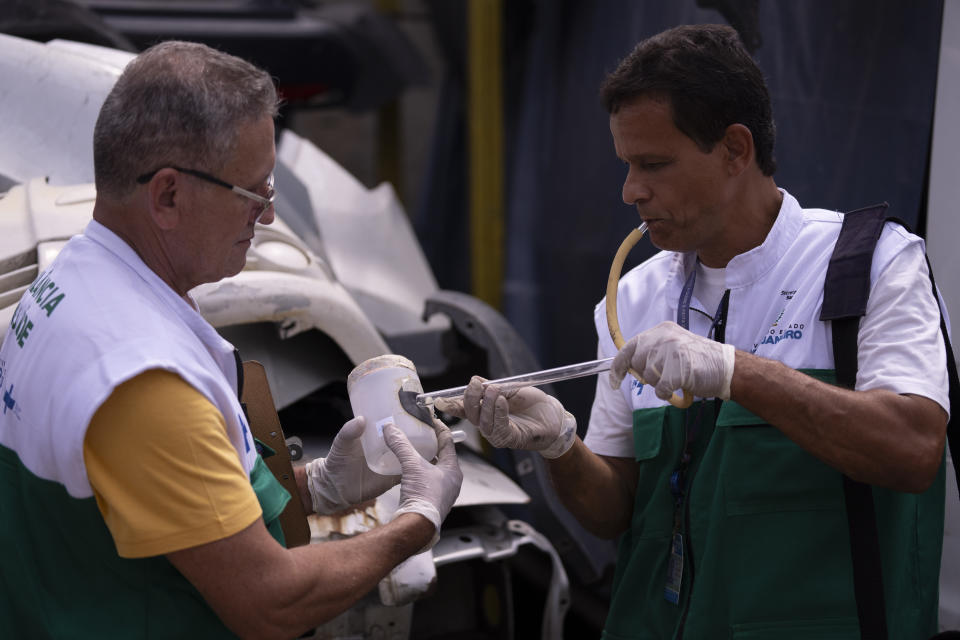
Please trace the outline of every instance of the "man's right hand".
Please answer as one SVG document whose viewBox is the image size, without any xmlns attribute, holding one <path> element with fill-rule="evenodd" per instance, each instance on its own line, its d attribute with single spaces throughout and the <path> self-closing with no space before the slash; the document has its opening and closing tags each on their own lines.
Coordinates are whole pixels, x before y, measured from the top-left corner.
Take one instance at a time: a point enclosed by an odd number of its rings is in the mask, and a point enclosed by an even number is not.
<svg viewBox="0 0 960 640">
<path fill-rule="evenodd" d="M 399 476 L 387 476 L 378 474 L 369 469 L 364 457 L 361 441 L 366 422 L 364 416 L 358 416 L 345 423 L 335 437 L 329 452 L 324 458 L 315 459 L 305 465 L 308 487 L 314 511 L 319 514 L 330 514 L 359 504 L 377 497 L 399 482 Z"/>
<path fill-rule="evenodd" d="M 484 386 L 484 379 L 474 375 L 462 399 L 436 399 L 435 406 L 438 410 L 467 420 L 477 426 L 483 436 L 494 446 L 537 451 L 547 459 L 559 457 L 568 451 L 576 439 L 576 420 L 557 399 L 534 387 L 529 387 L 503 392 L 495 385 Z"/>
<path fill-rule="evenodd" d="M 446 426 L 435 419 L 433 426 L 437 436 L 438 450 L 435 464 L 427 461 L 420 455 L 400 429 L 392 424 L 385 425 L 383 431 L 385 443 L 398 458 L 401 466 L 400 493 L 400 503 L 395 515 L 403 513 L 418 513 L 434 524 L 436 531 L 434 538 L 422 551 L 433 546 L 439 537 L 439 530 L 442 522 L 449 512 L 459 494 L 463 478 L 456 455 L 452 434 Z"/>
</svg>

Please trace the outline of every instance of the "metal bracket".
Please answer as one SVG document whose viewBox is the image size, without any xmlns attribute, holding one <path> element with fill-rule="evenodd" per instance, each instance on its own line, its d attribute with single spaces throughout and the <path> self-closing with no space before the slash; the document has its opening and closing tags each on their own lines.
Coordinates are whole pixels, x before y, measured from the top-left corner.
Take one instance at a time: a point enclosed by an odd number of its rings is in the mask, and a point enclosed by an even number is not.
<svg viewBox="0 0 960 640">
<path fill-rule="evenodd" d="M 570 604 L 568 577 L 558 554 L 547 538 L 522 520 L 507 520 L 499 526 L 477 526 L 443 530 L 443 535 L 433 548 L 433 558 L 436 566 L 477 558 L 491 562 L 515 556 L 520 545 L 531 544 L 549 556 L 552 564 L 552 572 L 544 610 L 541 636 L 543 640 L 561 640 L 563 632 L 563 621 Z"/>
</svg>

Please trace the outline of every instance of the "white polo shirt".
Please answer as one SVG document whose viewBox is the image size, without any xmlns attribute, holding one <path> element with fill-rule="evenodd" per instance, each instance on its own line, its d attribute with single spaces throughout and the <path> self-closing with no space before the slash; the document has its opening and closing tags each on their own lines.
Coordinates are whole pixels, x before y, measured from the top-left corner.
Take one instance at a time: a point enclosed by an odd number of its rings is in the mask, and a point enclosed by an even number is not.
<svg viewBox="0 0 960 640">
<path fill-rule="evenodd" d="M 722 289 L 730 289 L 725 341 L 741 350 L 779 361 L 795 369 L 834 369 L 830 323 L 819 321 L 825 274 L 842 222 L 842 213 L 817 209 L 802 209 L 795 198 L 783 191 L 783 202 L 776 220 L 762 245 L 733 258 L 723 271 L 699 272 L 689 315 L 690 330 L 700 335 L 707 335 Z M 856 389 L 887 389 L 900 394 L 916 394 L 932 399 L 949 412 L 946 354 L 939 326 L 940 308 L 931 288 L 922 239 L 891 222 L 884 225 L 871 266 L 871 289 L 866 313 L 860 322 Z M 698 261 L 693 253 L 660 252 L 622 277 L 618 289 L 618 317 L 625 339 L 666 320 L 675 321 L 682 288 Z M 606 375 L 599 376 L 585 442 L 597 455 L 633 457 L 632 413 L 637 409 L 662 406 L 652 387 L 640 385 L 628 375 L 619 389 L 610 389 Z M 599 337 L 598 358 L 617 354 L 608 330 L 604 299 L 595 307 L 595 322 Z M 713 299 L 706 305 L 700 297 Z"/>
</svg>

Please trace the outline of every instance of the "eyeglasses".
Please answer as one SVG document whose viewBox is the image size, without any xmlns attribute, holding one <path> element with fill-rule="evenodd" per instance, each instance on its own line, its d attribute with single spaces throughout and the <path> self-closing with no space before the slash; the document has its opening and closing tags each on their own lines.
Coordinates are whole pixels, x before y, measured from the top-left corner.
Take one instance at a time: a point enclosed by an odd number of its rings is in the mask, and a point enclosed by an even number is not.
<svg viewBox="0 0 960 640">
<path fill-rule="evenodd" d="M 272 172 L 267 179 L 267 195 L 264 196 L 242 188 L 227 182 L 207 173 L 197 170 L 173 166 L 169 166 L 173 169 L 181 173 L 190 175 L 222 187 L 256 202 L 259 206 L 256 213 L 255 222 L 259 221 L 263 214 L 273 206 L 276 195 L 274 187 L 274 176 Z M 135 178 L 138 184 L 146 184 L 162 168 L 159 168 Z"/>
</svg>

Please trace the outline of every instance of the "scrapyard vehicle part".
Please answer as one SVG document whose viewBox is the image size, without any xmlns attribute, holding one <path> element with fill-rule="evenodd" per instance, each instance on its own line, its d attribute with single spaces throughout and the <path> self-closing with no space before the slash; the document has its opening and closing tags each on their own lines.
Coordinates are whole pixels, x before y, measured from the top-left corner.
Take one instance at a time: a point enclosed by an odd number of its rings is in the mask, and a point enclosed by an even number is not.
<svg viewBox="0 0 960 640">
<path fill-rule="evenodd" d="M 285 443 L 292 462 L 295 462 L 299 460 L 303 457 L 303 446 L 302 439 L 297 436 L 292 436 L 285 438 Z"/>
<path fill-rule="evenodd" d="M 405 212 L 390 184 L 384 183 L 369 190 L 318 147 L 287 129 L 281 133 L 277 153 L 278 162 L 285 170 L 276 174 L 277 191 L 282 196 L 282 217 L 296 234 L 318 255 L 323 257 L 338 279 L 356 300 L 389 345 L 392 352 L 414 359 L 421 382 L 444 373 L 450 365 L 444 340 L 451 326 L 446 317 L 422 317 L 424 301 L 440 290 Z"/>
<path fill-rule="evenodd" d="M 392 570 L 378 585 L 379 604 L 394 607 L 405 607 L 433 591 L 437 580 L 436 567 L 483 554 L 460 552 L 459 556 L 452 555 L 451 550 L 462 546 L 465 530 L 459 528 L 455 530 L 442 529 L 439 542 L 432 550 L 412 556 Z M 477 455 L 468 450 L 459 452 L 460 465 L 464 475 L 464 483 L 454 508 L 473 507 L 492 504 L 522 504 L 530 499 L 512 481 Z M 308 517 L 312 543 L 340 539 L 367 531 L 389 520 L 399 504 L 399 485 L 384 494 L 353 509 L 326 516 L 314 514 Z M 410 620 L 405 612 L 375 608 L 360 615 L 355 607 L 317 629 L 317 637 L 329 638 L 358 634 L 362 637 L 376 637 L 374 627 L 383 627 L 386 619 L 393 632 L 405 631 L 399 637 L 406 637 Z M 484 558 L 490 562 L 504 560 L 515 555 L 520 545 L 532 543 L 547 553 L 549 544 L 524 529 L 523 535 L 508 532 L 506 524 L 496 526 L 489 524 L 470 528 L 474 540 L 485 541 L 484 548 L 491 550 Z M 561 566 L 552 578 L 557 584 L 555 591 L 559 594 L 566 593 L 566 575 Z M 548 601 L 550 620 L 562 619 L 563 612 L 553 604 L 562 600 L 559 596 Z M 489 520 L 504 521 L 501 517 Z"/>
<path fill-rule="evenodd" d="M 500 514 L 489 515 L 491 507 L 487 507 L 486 524 L 442 530 L 440 539 L 431 551 L 414 555 L 396 567 L 378 586 L 380 604 L 392 606 L 406 606 L 433 590 L 437 579 L 436 567 L 463 562 L 478 558 L 487 563 L 501 562 L 515 556 L 521 546 L 531 545 L 548 556 L 551 562 L 551 573 L 548 592 L 543 611 L 542 640 L 556 640 L 563 636 L 563 620 L 570 603 L 568 578 L 558 554 L 548 539 L 523 521 L 507 519 Z M 362 533 L 388 520 L 396 509 L 399 499 L 399 487 L 395 487 L 381 496 L 355 509 L 330 516 L 313 515 L 309 518 L 313 542 L 318 543 Z M 393 632 L 404 631 L 399 637 L 405 637 L 410 628 L 400 629 L 406 613 L 397 611 L 381 612 L 374 611 L 359 617 L 355 611 L 346 612 L 318 629 L 316 637 L 338 637 L 332 634 L 363 634 L 358 637 L 375 637 L 375 627 L 383 627 L 386 615 Z M 496 482 L 511 483 L 504 475 L 484 464 L 487 479 L 471 487 L 468 479 L 473 476 L 464 470 L 466 497 L 458 498 L 457 506 L 463 506 L 460 501 L 482 500 L 487 498 L 476 493 L 491 490 L 490 475 L 502 476 Z M 476 455 L 467 453 L 462 459 L 462 465 L 478 464 Z M 528 500 L 521 492 L 514 495 L 518 502 Z"/>
<path fill-rule="evenodd" d="M 0 34 L 0 76 L 4 89 L 0 94 L 0 111 L 7 121 L 17 125 L 0 127 L 0 181 L 8 185 L 25 182 L 39 176 L 46 176 L 52 185 L 70 185 L 93 182 L 92 132 L 100 107 L 123 67 L 133 56 L 128 53 L 91 45 L 78 46 L 60 41 L 43 44 Z M 29 98 L 44 95 L 57 97 L 37 100 Z M 54 152 L 44 153 L 45 148 Z"/>
<path fill-rule="evenodd" d="M 434 560 L 438 566 L 453 562 L 461 562 L 469 558 L 480 557 L 489 563 L 516 555 L 519 546 L 529 543 L 549 556 L 552 570 L 541 629 L 541 640 L 551 640 L 562 638 L 564 617 L 570 605 L 568 578 L 559 554 L 547 538 L 522 520 L 507 520 L 501 528 L 486 526 L 451 530 L 446 532 L 434 549 Z"/>
</svg>

